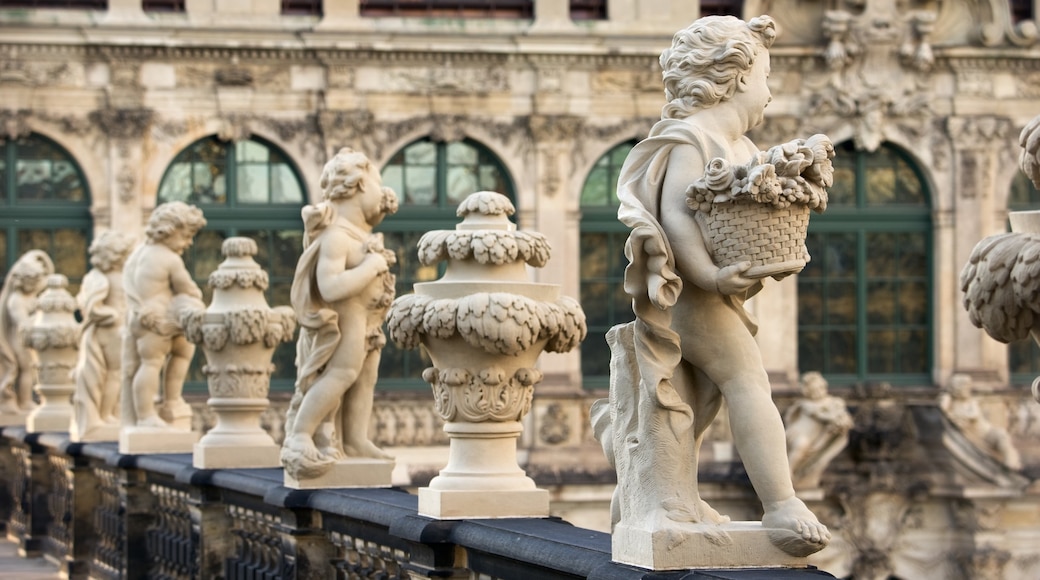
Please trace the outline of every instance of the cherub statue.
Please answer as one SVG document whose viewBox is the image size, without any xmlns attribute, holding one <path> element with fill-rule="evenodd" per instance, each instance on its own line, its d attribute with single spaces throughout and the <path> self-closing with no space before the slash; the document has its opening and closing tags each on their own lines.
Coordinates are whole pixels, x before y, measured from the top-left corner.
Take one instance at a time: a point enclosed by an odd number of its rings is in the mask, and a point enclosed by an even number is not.
<svg viewBox="0 0 1040 580">
<path fill-rule="evenodd" d="M 951 378 L 948 388 L 939 396 L 939 407 L 946 419 L 976 448 L 1002 463 L 1008 468 L 1017 471 L 1023 467 L 1019 454 L 1006 430 L 991 424 L 983 414 L 977 400 L 973 395 L 971 377 L 965 374 L 955 374 Z"/>
<path fill-rule="evenodd" d="M 831 460 L 847 445 L 853 421 L 843 400 L 827 393 L 828 383 L 818 371 L 802 374 L 801 387 L 804 398 L 795 401 L 786 411 L 784 417 L 788 454 L 794 487 L 798 489 L 813 489 L 819 487 L 820 476 Z"/>
<path fill-rule="evenodd" d="M 98 427 L 111 427 L 117 435 L 120 422 L 118 405 L 120 396 L 122 335 L 126 313 L 126 302 L 123 290 L 123 266 L 134 245 L 133 239 L 118 231 L 108 230 L 93 241 L 89 248 L 91 269 L 84 278 L 76 300 L 83 322 L 77 365 L 73 371 L 76 387 L 73 399 L 75 411 L 72 429 L 78 440 L 92 439 L 98 433 Z"/>
<path fill-rule="evenodd" d="M 291 292 L 291 301 L 301 328 L 297 349 L 297 382 L 286 420 L 286 435 L 280 456 L 288 474 L 297 479 L 317 477 L 326 472 L 335 462 L 346 457 L 391 458 L 369 440 L 368 433 L 381 350 L 386 341 L 381 326 L 394 296 L 394 276 L 388 271 L 396 256 L 384 248 L 382 235 L 371 232 L 386 216 L 397 211 L 397 197 L 391 189 L 382 187 L 379 169 L 363 154 L 344 147 L 324 167 L 320 181 L 324 201 L 304 208 L 302 214 L 305 226 L 305 249 L 298 262 Z"/>
<path fill-rule="evenodd" d="M 189 430 L 192 411 L 182 396 L 183 384 L 196 347 L 185 339 L 180 322 L 180 312 L 186 309 L 204 309 L 201 291 L 184 265 L 182 254 L 191 244 L 195 235 L 206 223 L 201 210 L 181 202 L 170 202 L 158 206 L 152 213 L 145 230 L 146 240 L 134 249 L 125 264 L 123 282 L 128 311 L 123 346 L 122 424 L 126 426 Z M 156 407 L 156 395 L 161 395 L 162 407 Z"/>
<path fill-rule="evenodd" d="M 36 381 L 36 353 L 24 343 L 24 329 L 36 307 L 36 298 L 45 287 L 46 280 L 54 271 L 53 263 L 47 254 L 40 250 L 30 250 L 21 256 L 10 269 L 0 293 L 0 414 L 24 415 L 35 406 L 32 397 L 33 387 Z"/>
<path fill-rule="evenodd" d="M 613 360 L 609 403 L 599 401 L 591 414 L 597 436 L 618 471 L 618 486 L 611 506 L 616 538 L 621 528 L 678 538 L 703 533 L 722 543 L 730 540 L 721 525 L 729 521 L 700 498 L 697 483 L 698 453 L 703 437 L 725 398 L 735 445 L 765 511 L 761 525 L 774 545 L 796 558 L 821 550 L 831 538 L 828 530 L 795 494 L 786 453 L 783 421 L 771 398 L 771 386 L 754 336 L 758 327 L 742 303 L 761 289 L 763 276 L 782 277 L 804 266 L 804 254 L 782 268 L 760 267 L 743 258 L 725 265 L 716 262 L 706 208 L 741 195 L 778 207 L 797 202 L 819 210 L 826 204 L 826 187 L 831 185 L 833 148 L 824 136 L 789 143 L 762 153 L 744 134 L 762 122 L 771 96 L 766 80 L 770 72 L 769 49 L 776 35 L 775 23 L 767 15 L 744 21 L 729 16 L 701 18 L 677 34 L 661 56 L 666 99 L 661 120 L 629 154 L 618 181 L 619 219 L 632 229 L 625 250 L 630 260 L 623 287 L 632 297 L 636 321 L 613 328 L 608 334 Z"/>
</svg>

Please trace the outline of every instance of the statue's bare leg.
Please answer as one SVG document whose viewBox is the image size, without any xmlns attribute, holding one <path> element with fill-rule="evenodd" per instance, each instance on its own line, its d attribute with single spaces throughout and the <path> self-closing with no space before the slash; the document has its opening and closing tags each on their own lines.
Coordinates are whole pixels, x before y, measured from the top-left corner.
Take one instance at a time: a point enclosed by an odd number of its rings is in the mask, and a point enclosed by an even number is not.
<svg viewBox="0 0 1040 580">
<path fill-rule="evenodd" d="M 164 406 L 173 417 L 191 416 L 190 406 L 183 400 L 183 387 L 195 350 L 195 345 L 187 340 L 184 336 L 176 336 L 171 343 L 170 355 L 166 363 L 165 370 L 163 396 Z"/>
<path fill-rule="evenodd" d="M 360 374 L 354 386 L 346 393 L 341 410 L 341 429 L 343 434 L 344 450 L 348 456 L 359 457 L 369 457 L 381 459 L 392 459 L 392 456 L 377 447 L 369 438 L 369 429 L 372 412 L 375 385 L 377 381 L 380 352 L 376 350 L 368 353 Z"/>
<path fill-rule="evenodd" d="M 32 409 L 36 407 L 33 397 L 33 387 L 35 386 L 36 378 L 35 362 L 29 352 L 17 354 L 19 368 L 19 372 L 17 382 L 18 386 L 17 397 L 18 406 L 22 409 Z"/>
<path fill-rule="evenodd" d="M 158 393 L 160 383 L 161 373 L 170 345 L 169 339 L 147 331 L 137 337 L 135 343 L 139 363 L 132 380 L 133 404 L 138 426 L 147 426 L 168 428 L 169 424 L 159 417 L 155 405 L 155 398 Z"/>
</svg>

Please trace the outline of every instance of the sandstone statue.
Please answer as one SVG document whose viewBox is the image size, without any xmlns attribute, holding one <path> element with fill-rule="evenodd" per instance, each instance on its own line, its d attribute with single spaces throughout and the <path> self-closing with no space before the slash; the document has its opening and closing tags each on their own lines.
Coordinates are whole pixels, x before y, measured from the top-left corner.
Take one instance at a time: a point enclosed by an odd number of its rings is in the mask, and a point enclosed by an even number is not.
<svg viewBox="0 0 1040 580">
<path fill-rule="evenodd" d="M 820 477 L 832 459 L 846 447 L 853 422 L 843 399 L 827 394 L 828 383 L 818 371 L 804 373 L 801 380 L 802 398 L 795 401 L 786 411 L 784 417 L 789 460 L 793 483 L 796 489 L 815 489 L 819 487 Z"/>
<path fill-rule="evenodd" d="M 1023 467 L 1020 456 L 1006 429 L 993 425 L 982 412 L 979 402 L 973 393 L 971 377 L 965 374 L 955 374 L 950 378 L 950 383 L 945 392 L 940 395 L 938 403 L 944 417 L 951 428 L 956 430 L 971 446 L 1001 463 L 1010 470 L 1019 470 Z M 954 453 L 959 455 L 962 450 L 952 449 Z M 950 440 L 948 444 L 957 444 L 957 440 Z"/>
<path fill-rule="evenodd" d="M 36 306 L 37 296 L 45 289 L 46 280 L 54 271 L 53 263 L 47 254 L 39 250 L 30 250 L 21 256 L 9 270 L 0 294 L 0 416 L 10 416 L 17 424 L 19 416 L 24 424 L 25 414 L 35 406 L 33 400 L 33 387 L 36 380 L 36 354 L 25 343 L 26 326 Z"/>
<path fill-rule="evenodd" d="M 146 240 L 134 249 L 124 267 L 124 288 L 128 310 L 123 345 L 122 361 L 123 371 L 121 413 L 123 428 L 120 437 L 120 450 L 125 453 L 135 452 L 124 442 L 128 427 L 155 431 L 154 443 L 172 442 L 173 436 L 169 432 L 190 432 L 192 411 L 182 396 L 183 384 L 196 347 L 185 338 L 180 322 L 182 311 L 204 308 L 202 293 L 185 266 L 181 255 L 192 244 L 194 236 L 206 223 L 201 210 L 181 202 L 169 202 L 154 208 L 145 230 Z M 161 403 L 156 405 L 157 395 Z"/>
<path fill-rule="evenodd" d="M 280 458 L 288 476 L 297 480 L 319 478 L 337 462 L 349 456 L 387 460 L 391 457 L 369 441 L 368 433 L 381 351 L 386 341 L 381 325 L 395 294 L 395 276 L 388 271 L 396 256 L 384 248 L 382 236 L 371 231 L 387 216 L 398 210 L 396 193 L 382 185 L 379 169 L 364 154 L 345 148 L 325 165 L 320 181 L 324 201 L 304 208 L 305 249 L 298 262 L 291 292 L 291 301 L 301 330 L 297 346 L 297 381 L 286 419 L 286 434 Z"/>
<path fill-rule="evenodd" d="M 89 251 L 92 268 L 83 279 L 76 301 L 82 318 L 83 329 L 80 341 L 77 364 L 73 372 L 76 388 L 73 400 L 75 410 L 70 430 L 75 441 L 117 440 L 120 422 L 119 405 L 120 392 L 122 335 L 126 314 L 126 302 L 123 290 L 123 266 L 134 245 L 134 240 L 121 232 L 110 230 L 103 233 L 90 244 Z"/>
<path fill-rule="evenodd" d="M 742 303 L 761 289 L 765 277 L 782 278 L 803 268 L 808 257 L 803 243 L 810 210 L 823 211 L 833 176 L 833 146 L 822 134 L 760 151 L 744 134 L 762 121 L 771 96 L 766 82 L 770 71 L 769 51 L 776 33 L 773 19 L 765 15 L 746 22 L 733 17 L 704 17 L 678 33 L 661 58 L 667 103 L 648 138 L 636 145 L 627 158 L 618 181 L 619 219 L 631 229 L 625 252 L 630 260 L 624 283 L 637 319 L 607 333 L 612 354 L 610 398 L 593 406 L 594 431 L 619 475 L 612 507 L 614 559 L 659 570 L 709 565 L 804 565 L 804 556 L 824 548 L 831 536 L 827 529 L 795 494 L 786 453 L 784 429 L 755 338 L 757 325 Z M 749 531 L 715 511 L 698 495 L 697 476 L 699 444 L 725 398 L 734 441 L 764 510 L 763 520 Z M 727 550 L 709 548 L 729 543 Z"/>
</svg>

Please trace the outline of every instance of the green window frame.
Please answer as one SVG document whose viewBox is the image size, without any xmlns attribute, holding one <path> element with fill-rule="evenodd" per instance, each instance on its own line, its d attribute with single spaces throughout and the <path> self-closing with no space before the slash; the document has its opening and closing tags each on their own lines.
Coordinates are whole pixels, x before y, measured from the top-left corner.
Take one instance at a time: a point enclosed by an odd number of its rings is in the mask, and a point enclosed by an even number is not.
<svg viewBox="0 0 1040 580">
<path fill-rule="evenodd" d="M 272 306 L 289 305 L 292 280 L 303 243 L 303 227 L 300 212 L 307 200 L 306 189 L 298 168 L 288 156 L 275 145 L 257 137 L 234 142 L 221 140 L 215 136 L 208 136 L 193 143 L 179 153 L 167 168 L 160 183 L 157 202 L 182 201 L 195 205 L 203 211 L 207 221 L 207 226 L 196 235 L 194 244 L 185 253 L 185 265 L 204 293 L 206 303 L 211 301 L 211 291 L 207 286 L 208 277 L 222 262 L 221 245 L 226 238 L 236 236 L 250 237 L 258 243 L 256 261 L 268 272 L 270 284 L 264 295 Z M 271 391 L 292 391 L 296 375 L 294 341 L 278 345 L 273 358 L 275 369 L 271 381 Z M 201 370 L 205 355 L 198 348 L 185 387 L 186 392 L 206 391 L 206 382 Z"/>
<path fill-rule="evenodd" d="M 40 134 L 32 133 L 23 137 L 0 142 L 0 232 L 0 253 L 3 257 L 0 279 L 5 278 L 8 270 L 21 255 L 32 249 L 43 250 L 53 259 L 56 271 L 69 278 L 69 292 L 75 295 L 88 268 L 88 249 L 92 234 L 93 220 L 90 211 L 91 198 L 87 181 L 79 165 L 68 151 L 52 140 Z"/>
<path fill-rule="evenodd" d="M 628 263 L 623 251 L 630 231 L 617 217 L 619 202 L 617 196 L 617 184 L 623 163 L 637 142 L 633 139 L 617 145 L 602 155 L 593 165 L 583 185 L 580 202 L 581 211 L 580 234 L 580 301 L 586 314 L 588 333 L 580 348 L 583 382 L 584 388 L 605 388 L 609 382 L 610 351 L 605 338 L 606 333 L 611 327 L 634 320 L 630 298 L 624 291 L 624 270 Z"/>
<path fill-rule="evenodd" d="M 417 245 L 422 235 L 431 230 L 454 229 L 459 221 L 456 212 L 459 203 L 469 195 L 478 191 L 493 191 L 504 194 L 516 203 L 514 182 L 502 161 L 484 145 L 472 139 L 443 142 L 424 137 L 406 145 L 394 154 L 381 170 L 383 184 L 396 192 L 399 200 L 399 212 L 386 218 L 376 231 L 383 233 L 385 246 L 396 253 L 396 294 L 400 296 L 411 293 L 415 283 L 436 280 L 443 272 L 445 265 L 424 266 L 417 261 Z M 378 386 L 385 390 L 420 390 L 428 386 L 421 378 L 422 371 L 431 365 L 428 355 L 420 350 L 402 350 L 390 340 L 382 351 Z"/>
<path fill-rule="evenodd" d="M 1010 383 L 1015 386 L 1030 386 L 1035 377 L 1040 376 L 1040 349 L 1034 340 L 1030 339 L 1009 344 L 1008 353 L 1009 377 Z M 1040 210 L 1040 193 L 1026 175 L 1021 172 L 1017 172 L 1010 189 L 1008 200 L 1008 211 Z"/>
<path fill-rule="evenodd" d="M 887 143 L 875 152 L 857 151 L 849 141 L 836 147 L 835 176 L 827 212 L 811 217 L 806 244 L 813 259 L 798 276 L 798 343 L 800 371 L 821 371 L 832 384 L 850 384 L 884 380 L 895 385 L 930 384 L 933 359 L 932 264 L 932 227 L 929 194 L 923 174 L 906 153 Z"/>
</svg>

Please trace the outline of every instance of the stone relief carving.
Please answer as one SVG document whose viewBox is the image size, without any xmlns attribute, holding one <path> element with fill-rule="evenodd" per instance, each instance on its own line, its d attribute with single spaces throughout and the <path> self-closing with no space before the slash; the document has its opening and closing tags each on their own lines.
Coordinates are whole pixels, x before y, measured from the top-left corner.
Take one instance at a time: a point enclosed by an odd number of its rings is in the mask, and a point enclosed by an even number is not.
<svg viewBox="0 0 1040 580">
<path fill-rule="evenodd" d="M 30 110 L 18 110 L 4 109 L 0 111 L 0 143 L 10 140 L 14 140 L 28 136 L 32 131 L 30 126 L 28 120 L 32 113 Z"/>
<path fill-rule="evenodd" d="M 30 250 L 21 256 L 10 269 L 0 292 L 0 418 L 8 424 L 24 423 L 26 413 L 35 408 L 31 391 L 36 381 L 36 353 L 26 344 L 24 339 L 32 316 L 37 307 L 37 297 L 44 289 L 48 277 L 54 273 L 54 267 L 49 255 L 39 250 Z"/>
<path fill-rule="evenodd" d="M 73 374 L 76 388 L 73 398 L 74 412 L 70 433 L 73 441 L 118 441 L 122 337 L 126 313 L 126 303 L 123 288 L 123 266 L 134 245 L 133 239 L 118 231 L 108 230 L 91 243 L 89 250 L 92 268 L 83 279 L 76 301 L 83 323 L 78 360 Z"/>
<path fill-rule="evenodd" d="M 161 451 L 164 446 L 188 445 L 188 451 L 195 438 L 190 431 L 192 411 L 182 396 L 183 383 L 196 347 L 185 338 L 180 313 L 205 307 L 201 301 L 202 293 L 183 264 L 182 254 L 191 245 L 194 235 L 207 223 L 200 209 L 180 202 L 170 202 L 157 206 L 150 216 L 145 231 L 146 240 L 135 248 L 125 264 L 123 285 L 127 302 L 127 331 L 124 335 L 122 362 L 123 372 L 121 415 L 123 428 L 120 434 L 120 450 L 124 453 Z M 144 451 L 154 444 L 161 446 L 158 450 Z"/>
<path fill-rule="evenodd" d="M 396 193 L 382 186 L 379 170 L 364 154 L 343 148 L 324 168 L 320 182 L 323 192 L 323 202 L 303 209 L 306 247 L 297 265 L 290 297 L 301 328 L 297 349 L 298 370 L 296 388 L 288 413 L 281 457 L 288 478 L 296 482 L 319 478 L 343 458 L 368 458 L 385 461 L 392 458 L 369 440 L 369 427 L 381 350 L 386 341 L 380 326 L 394 296 L 394 276 L 388 269 L 397 260 L 394 254 L 383 247 L 382 237 L 371 230 L 397 209 Z"/>
<path fill-rule="evenodd" d="M 785 431 L 794 489 L 819 489 L 821 475 L 833 458 L 845 448 L 848 442 L 848 434 L 853 425 L 851 416 L 847 411 L 845 401 L 827 393 L 828 383 L 819 372 L 804 373 L 801 379 L 802 398 L 795 401 L 784 413 Z"/>
<path fill-rule="evenodd" d="M 762 288 L 762 278 L 785 276 L 804 267 L 804 232 L 775 227 L 793 217 L 772 213 L 794 211 L 807 223 L 810 207 L 823 211 L 832 177 L 833 148 L 823 135 L 760 151 L 744 134 L 762 121 L 771 96 L 766 82 L 770 67 L 768 50 L 776 34 L 773 20 L 765 15 L 746 22 L 730 17 L 706 17 L 676 34 L 672 47 L 661 54 L 667 103 L 650 136 L 632 150 L 618 183 L 619 219 L 632 229 L 625 251 L 631 262 L 626 270 L 625 289 L 632 297 L 637 321 L 612 328 L 607 337 L 612 352 L 610 398 L 594 404 L 591 418 L 598 438 L 619 476 L 612 504 L 613 556 L 616 561 L 656 569 L 738 565 L 726 558 L 740 551 L 743 565 L 791 565 L 828 544 L 830 533 L 794 493 L 786 452 L 781 417 L 771 399 L 769 382 L 754 337 L 757 327 L 742 303 Z M 723 399 L 727 400 L 734 441 L 765 511 L 761 526 L 733 526 L 700 497 L 696 483 L 700 444 Z M 783 230 L 791 242 L 783 246 L 765 242 L 762 247 L 785 248 L 778 256 L 754 255 L 755 243 L 741 241 L 742 223 L 738 220 L 725 241 L 713 240 L 708 232 L 717 216 L 731 215 L 743 206 L 771 224 L 757 231 Z M 729 63 L 724 69 L 711 65 L 724 55 Z"/>
<path fill-rule="evenodd" d="M 958 470 L 966 472 L 970 477 L 977 478 L 1002 487 L 1024 487 L 1029 480 L 1008 472 L 1022 470 L 1022 461 L 1006 429 L 993 425 L 983 413 L 978 401 L 972 391 L 971 378 L 964 374 L 955 374 L 944 393 L 938 398 L 938 406 L 944 419 L 943 444 L 956 461 Z"/>
<path fill-rule="evenodd" d="M 568 352 L 586 336 L 585 315 L 575 300 L 558 296 L 558 287 L 528 282 L 526 266 L 541 267 L 549 260 L 549 245 L 542 234 L 517 231 L 508 218 L 516 211 L 506 196 L 487 191 L 472 194 L 460 204 L 457 214 L 464 219 L 453 231 L 429 231 L 419 242 L 418 260 L 425 266 L 448 260 L 448 266 L 441 280 L 415 285 L 415 293 L 395 299 L 387 321 L 392 339 L 403 348 L 425 347 L 435 365 L 422 372 L 434 391 L 434 407 L 450 439 L 449 464 L 419 494 L 419 513 L 437 518 L 545 516 L 548 512 L 548 497 L 516 464 L 515 454 L 521 419 L 530 411 L 534 388 L 543 376 L 533 365 L 542 351 Z"/>
<path fill-rule="evenodd" d="M 388 67 L 380 78 L 381 90 L 394 93 L 417 93 L 421 94 L 440 93 L 457 93 L 471 95 L 483 95 L 488 93 L 508 91 L 510 87 L 508 73 L 500 63 L 484 66 L 457 66 L 453 60 L 447 59 L 438 67 L 405 68 L 399 67 Z"/>
<path fill-rule="evenodd" d="M 152 109 L 138 108 L 133 109 L 123 108 L 110 108 L 93 111 L 88 114 L 89 121 L 97 127 L 104 134 L 114 139 L 138 139 L 147 133 L 155 118 L 155 113 Z"/>
<path fill-rule="evenodd" d="M 1015 23 L 1012 18 L 1010 10 L 1010 3 L 1002 0 L 980 0 L 978 4 L 980 8 L 979 14 L 980 18 L 979 26 L 980 40 L 984 46 L 997 46 L 1009 44 L 1016 46 L 1033 46 L 1039 37 L 1036 23 L 1031 20 Z"/>
</svg>

